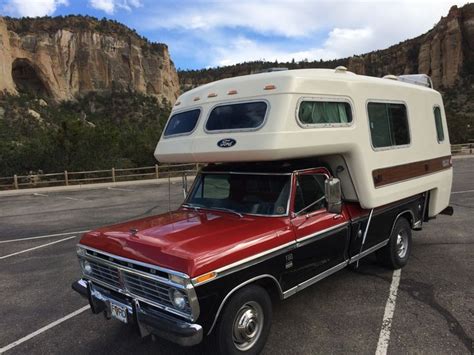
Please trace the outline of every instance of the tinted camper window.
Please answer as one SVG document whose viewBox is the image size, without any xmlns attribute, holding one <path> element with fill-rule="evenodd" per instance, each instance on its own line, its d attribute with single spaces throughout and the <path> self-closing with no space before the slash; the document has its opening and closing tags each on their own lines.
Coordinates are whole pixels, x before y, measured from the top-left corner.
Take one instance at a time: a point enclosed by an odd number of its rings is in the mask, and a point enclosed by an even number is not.
<svg viewBox="0 0 474 355">
<path fill-rule="evenodd" d="M 342 124 L 348 124 L 352 122 L 352 113 L 350 104 L 346 102 L 335 102 L 313 101 L 302 101 L 299 107 L 298 117 L 301 123 L 305 125 L 311 125 Z"/>
<path fill-rule="evenodd" d="M 442 122 L 441 111 L 439 107 L 437 105 L 434 109 L 435 124 L 436 126 L 437 136 L 438 142 L 440 142 L 444 141 L 444 132 Z"/>
<path fill-rule="evenodd" d="M 243 103 L 223 105 L 215 107 L 211 112 L 206 124 L 206 131 L 212 131 L 244 130 L 252 130 L 260 128 L 264 122 L 267 110 L 267 102 L 246 102 L 248 103 Z"/>
<path fill-rule="evenodd" d="M 196 125 L 201 112 L 199 108 L 194 110 L 186 111 L 172 115 L 169 120 L 164 133 L 165 137 L 169 136 L 178 135 L 190 134 L 194 129 Z"/>
<path fill-rule="evenodd" d="M 382 103 L 368 103 L 368 112 L 372 144 L 374 148 L 390 147 L 395 146 L 401 146 L 410 144 L 410 138 L 407 113 L 406 106 L 402 104 Z"/>
</svg>

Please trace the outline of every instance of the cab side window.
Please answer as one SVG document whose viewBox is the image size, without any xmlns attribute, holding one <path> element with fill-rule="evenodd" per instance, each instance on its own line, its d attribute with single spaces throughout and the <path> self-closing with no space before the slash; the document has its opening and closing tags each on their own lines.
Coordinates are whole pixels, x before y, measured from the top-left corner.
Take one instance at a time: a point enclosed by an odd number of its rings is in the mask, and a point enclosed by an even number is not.
<svg viewBox="0 0 474 355">
<path fill-rule="evenodd" d="M 326 178 L 324 175 L 318 174 L 305 174 L 303 175 L 298 175 L 295 196 L 295 204 L 294 209 L 295 213 L 309 213 L 325 207 L 325 190 L 324 186 Z"/>
</svg>

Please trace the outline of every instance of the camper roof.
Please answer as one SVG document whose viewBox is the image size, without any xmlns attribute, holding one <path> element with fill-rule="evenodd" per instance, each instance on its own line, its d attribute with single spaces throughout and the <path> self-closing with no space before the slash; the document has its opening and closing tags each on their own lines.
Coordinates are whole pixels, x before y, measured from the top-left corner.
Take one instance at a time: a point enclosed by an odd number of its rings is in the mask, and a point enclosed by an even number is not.
<svg viewBox="0 0 474 355">
<path fill-rule="evenodd" d="M 175 106 L 186 105 L 196 105 L 210 100 L 214 102 L 216 101 L 233 99 L 236 96 L 240 97 L 257 96 L 280 93 L 300 92 L 304 92 L 303 88 L 315 81 L 340 82 L 348 83 L 352 82 L 356 83 L 369 83 L 382 87 L 394 87 L 409 88 L 415 90 L 432 90 L 429 86 L 425 84 L 431 81 L 428 76 L 424 75 L 402 76 L 398 77 L 394 76 L 389 76 L 381 78 L 359 75 L 349 71 L 344 67 L 338 67 L 335 69 L 304 69 L 273 71 L 265 73 L 254 74 L 224 79 L 200 86 L 183 94 L 175 104 Z"/>
</svg>

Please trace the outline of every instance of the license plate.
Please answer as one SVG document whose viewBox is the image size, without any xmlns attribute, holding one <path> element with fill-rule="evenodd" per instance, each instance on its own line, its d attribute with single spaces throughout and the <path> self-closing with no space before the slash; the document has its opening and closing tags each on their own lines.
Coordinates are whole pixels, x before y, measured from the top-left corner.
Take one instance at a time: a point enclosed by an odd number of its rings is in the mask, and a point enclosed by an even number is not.
<svg viewBox="0 0 474 355">
<path fill-rule="evenodd" d="M 128 323 L 127 314 L 127 308 L 124 306 L 110 302 L 110 308 L 111 316 L 116 319 L 124 323 Z"/>
</svg>

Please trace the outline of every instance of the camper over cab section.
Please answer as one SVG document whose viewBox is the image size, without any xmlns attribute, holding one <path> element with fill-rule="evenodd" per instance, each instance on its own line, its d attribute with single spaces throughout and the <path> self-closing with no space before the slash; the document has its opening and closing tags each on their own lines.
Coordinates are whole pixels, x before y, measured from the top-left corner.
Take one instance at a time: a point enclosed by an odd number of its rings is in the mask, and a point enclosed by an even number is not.
<svg viewBox="0 0 474 355">
<path fill-rule="evenodd" d="M 431 87 L 427 76 L 407 76 L 379 78 L 357 75 L 339 67 L 335 70 L 321 69 L 291 70 L 257 74 L 221 80 L 197 88 L 185 93 L 178 98 L 155 152 L 156 159 L 161 162 L 233 162 L 270 161 L 310 157 L 323 157 L 333 168 L 344 167 L 342 182 L 345 200 L 357 201 L 365 208 L 373 208 L 430 190 L 428 214 L 432 218 L 448 206 L 452 176 L 450 143 L 441 95 Z"/>
</svg>

